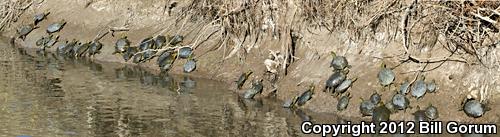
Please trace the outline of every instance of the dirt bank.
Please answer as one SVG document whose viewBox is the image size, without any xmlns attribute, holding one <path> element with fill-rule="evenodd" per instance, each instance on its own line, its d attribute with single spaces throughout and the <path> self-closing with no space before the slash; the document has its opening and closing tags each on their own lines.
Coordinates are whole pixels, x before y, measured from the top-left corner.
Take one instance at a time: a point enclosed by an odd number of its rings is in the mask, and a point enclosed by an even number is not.
<svg viewBox="0 0 500 137">
<path fill-rule="evenodd" d="M 40 3 L 33 3 L 10 28 L 5 31 L 4 36 L 15 36 L 15 28 L 32 21 L 33 15 L 44 11 L 50 11 L 48 18 L 39 24 L 40 28 L 35 30 L 28 35 L 25 41 L 16 40 L 17 45 L 29 48 L 35 48 L 35 41 L 46 34 L 45 29 L 49 24 L 64 19 L 67 23 L 62 31 L 57 33 L 62 40 L 77 39 L 81 41 L 91 41 L 99 34 L 111 27 L 128 27 L 129 31 L 115 33 L 115 37 L 107 35 L 100 40 L 104 45 L 101 54 L 96 55 L 93 59 L 103 61 L 125 63 L 120 56 L 111 54 L 114 50 L 114 43 L 121 36 L 126 35 L 136 46 L 144 37 L 155 36 L 160 33 L 164 35 L 180 34 L 185 36 L 185 40 L 180 44 L 185 45 L 196 44 L 195 57 L 198 61 L 197 70 L 189 75 L 209 78 L 226 82 L 234 89 L 234 81 L 243 71 L 252 70 L 251 79 L 263 78 L 266 71 L 264 60 L 268 58 L 270 50 L 285 53 L 293 52 L 292 56 L 285 56 L 295 60 L 288 65 L 286 70 L 279 69 L 276 97 L 281 100 L 287 99 L 297 95 L 304 91 L 308 85 L 312 84 L 316 85 L 316 91 L 312 100 L 302 107 L 316 112 L 335 113 L 346 117 L 361 118 L 359 110 L 360 98 L 367 99 L 375 90 L 382 95 L 383 100 L 387 100 L 394 94 L 393 89 L 399 88 L 399 84 L 406 79 L 413 80 L 417 74 L 423 74 L 427 80 L 436 79 L 439 88 L 437 93 L 427 95 L 418 101 L 414 98 L 410 97 L 412 109 L 394 114 L 391 119 L 410 120 L 414 117 L 410 114 L 415 111 L 417 106 L 424 107 L 431 103 L 440 110 L 440 120 L 445 121 L 480 122 L 498 122 L 499 111 L 494 109 L 482 117 L 475 119 L 467 117 L 463 112 L 459 111 L 461 98 L 466 95 L 471 94 L 487 101 L 492 109 L 500 106 L 496 96 L 500 93 L 498 55 L 499 49 L 494 47 L 488 49 L 488 61 L 493 62 L 486 67 L 480 64 L 483 62 L 474 61 L 475 57 L 464 54 L 457 56 L 452 56 L 447 47 L 447 37 L 432 28 L 428 28 L 423 25 L 415 25 L 421 29 L 413 35 L 419 35 L 421 43 L 433 43 L 431 47 L 420 44 L 420 48 L 409 47 L 413 57 L 428 61 L 419 62 L 413 60 L 403 62 L 400 55 L 405 52 L 403 44 L 404 36 L 391 30 L 353 31 L 338 29 L 331 30 L 310 25 L 298 26 L 291 29 L 283 30 L 287 25 L 294 26 L 296 18 L 286 16 L 298 14 L 299 10 L 293 10 L 289 12 L 278 9 L 276 14 L 285 25 L 275 27 L 263 18 L 259 22 L 267 22 L 262 24 L 262 34 L 255 36 L 249 35 L 261 30 L 248 30 L 250 34 L 244 33 L 234 33 L 236 38 L 242 34 L 245 38 L 239 39 L 232 37 L 226 38 L 224 33 L 235 32 L 229 27 L 221 32 L 211 20 L 204 18 L 197 20 L 192 18 L 186 19 L 181 17 L 197 15 L 185 14 L 186 7 L 193 6 L 186 2 L 181 2 L 157 0 L 147 0 L 141 1 L 129 0 L 115 1 L 109 0 L 89 1 L 81 0 L 75 1 L 51 0 Z M 336 107 L 337 99 L 329 93 L 321 92 L 324 87 L 325 80 L 333 73 L 329 65 L 331 60 L 330 51 L 346 56 L 351 66 L 348 77 L 358 78 L 351 89 L 352 101 L 347 110 L 338 113 Z M 377 81 L 377 73 L 382 62 L 394 70 L 397 76 L 394 84 L 390 90 L 382 88 Z M 186 60 L 180 60 L 175 62 L 171 73 L 182 73 L 182 65 Z M 140 65 L 159 71 L 154 60 Z M 272 89 L 269 81 L 265 81 L 265 87 L 264 96 L 269 95 Z M 438 60 L 450 56 L 464 61 L 446 61 Z M 269 30 L 279 30 L 290 36 L 278 35 Z M 301 8 L 289 2 L 285 9 Z M 228 21 L 226 25 L 234 27 L 239 23 Z M 223 15 L 230 16 L 239 10 L 234 10 Z M 402 1 L 397 4 L 405 5 L 412 2 Z M 269 9 L 277 8 L 272 3 Z M 368 36 L 363 38 L 355 37 L 357 35 Z M 247 81 L 245 88 L 251 87 Z M 427 71 L 421 73 L 422 67 Z M 392 25 L 380 23 L 380 25 Z M 395 25 L 396 31 L 399 25 Z M 53 47 L 50 51 L 56 51 Z"/>
</svg>

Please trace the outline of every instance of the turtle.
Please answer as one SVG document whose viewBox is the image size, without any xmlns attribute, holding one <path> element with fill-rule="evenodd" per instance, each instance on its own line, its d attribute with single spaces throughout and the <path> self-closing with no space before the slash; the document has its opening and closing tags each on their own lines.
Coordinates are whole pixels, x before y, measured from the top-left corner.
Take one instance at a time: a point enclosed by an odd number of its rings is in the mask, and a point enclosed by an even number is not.
<svg viewBox="0 0 500 137">
<path fill-rule="evenodd" d="M 330 67 L 332 67 L 336 70 L 342 70 L 349 66 L 347 59 L 343 56 L 337 56 L 335 52 L 332 51 L 331 54 L 333 57 L 333 58 L 330 64 Z"/>
<path fill-rule="evenodd" d="M 47 48 L 51 48 L 54 44 L 58 42 L 59 36 L 58 35 L 54 36 L 56 37 L 50 36 L 49 42 L 48 40 L 43 47 L 43 49 Z"/>
<path fill-rule="evenodd" d="M 157 37 L 156 35 L 154 42 L 156 43 L 154 44 L 156 49 L 160 49 L 164 47 L 166 45 L 166 41 L 167 41 L 166 37 L 162 35 L 158 35 Z"/>
<path fill-rule="evenodd" d="M 34 25 L 36 25 L 40 22 L 44 20 L 46 17 L 47 16 L 51 13 L 49 12 L 42 12 L 44 13 L 39 13 L 34 15 L 33 17 L 34 21 Z"/>
<path fill-rule="evenodd" d="M 391 111 L 382 103 L 384 102 L 380 102 L 378 106 L 373 109 L 372 122 L 376 123 L 377 125 L 381 122 L 386 122 L 390 120 Z"/>
<path fill-rule="evenodd" d="M 439 116 L 439 114 L 437 109 L 438 108 L 434 107 L 432 104 L 428 106 L 425 110 L 425 114 L 430 120 L 434 120 L 438 118 Z"/>
<path fill-rule="evenodd" d="M 287 108 L 293 108 L 296 103 L 298 99 L 298 97 L 296 96 L 291 99 L 287 99 L 289 100 L 284 101 L 284 105 L 283 103 L 282 107 Z"/>
<path fill-rule="evenodd" d="M 170 45 L 172 45 L 174 46 L 182 42 L 184 38 L 182 35 L 175 35 L 173 36 L 172 36 L 169 38 L 170 42 L 169 41 Z"/>
<path fill-rule="evenodd" d="M 303 105 L 312 98 L 312 96 L 314 93 L 314 88 L 316 88 L 312 85 L 308 87 L 310 88 L 309 89 L 303 92 L 299 97 L 297 101 L 297 105 L 301 106 Z"/>
<path fill-rule="evenodd" d="M 66 51 L 66 50 L 68 47 L 68 41 L 64 41 L 66 42 L 60 44 L 57 46 L 56 51 L 57 55 L 65 55 Z"/>
<path fill-rule="evenodd" d="M 122 56 L 125 62 L 126 62 L 132 58 L 134 54 L 136 54 L 138 52 L 138 48 L 136 47 L 130 47 L 126 48 L 126 49 Z"/>
<path fill-rule="evenodd" d="M 52 39 L 52 35 L 47 35 L 49 36 L 43 36 L 35 42 L 35 45 L 39 47 L 43 47 L 42 48 Z"/>
<path fill-rule="evenodd" d="M 237 81 L 235 81 L 237 85 L 237 88 L 238 90 L 242 88 L 245 82 L 248 78 L 253 72 L 250 70 L 246 72 L 241 74 Z"/>
<path fill-rule="evenodd" d="M 196 68 L 196 62 L 195 60 L 191 58 L 192 59 L 188 59 L 184 65 L 183 68 L 185 73 L 189 73 L 195 70 Z"/>
<path fill-rule="evenodd" d="M 396 93 L 398 94 L 395 94 L 392 98 L 392 103 L 396 109 L 401 110 L 403 110 L 409 107 L 409 104 L 410 102 L 408 98 L 402 94 Z"/>
<path fill-rule="evenodd" d="M 65 25 L 66 23 L 66 21 L 62 20 L 59 22 L 53 23 L 48 26 L 46 31 L 48 31 L 46 32 L 50 34 L 53 33 L 60 31 Z"/>
<path fill-rule="evenodd" d="M 434 93 L 436 91 L 437 87 L 436 82 L 435 84 L 435 80 L 430 80 L 432 81 L 426 84 L 427 86 L 427 92 L 432 93 Z"/>
<path fill-rule="evenodd" d="M 180 48 L 178 52 L 179 52 L 179 55 L 178 56 L 183 59 L 185 59 L 191 56 L 193 51 L 191 47 L 185 46 L 187 47 L 184 47 Z"/>
<path fill-rule="evenodd" d="M 142 57 L 143 58 L 139 61 L 144 62 L 145 62 L 150 60 L 154 58 L 156 55 L 157 51 L 153 49 L 148 49 L 143 51 L 141 52 L 143 52 Z"/>
<path fill-rule="evenodd" d="M 144 39 L 143 39 L 139 45 L 139 50 L 142 51 L 149 49 L 152 49 L 154 46 L 154 42 L 152 37 L 148 37 Z"/>
<path fill-rule="evenodd" d="M 254 80 L 254 82 L 252 84 L 252 88 L 248 89 L 244 94 L 243 97 L 246 99 L 253 99 L 253 97 L 257 94 L 261 93 L 263 89 L 262 79 L 257 79 L 259 80 Z"/>
<path fill-rule="evenodd" d="M 382 86 L 387 86 L 391 84 L 392 84 L 392 83 L 395 79 L 395 74 L 391 69 L 387 68 L 385 64 L 383 62 L 381 66 L 382 68 L 378 74 L 378 78 L 379 82 Z"/>
<path fill-rule="evenodd" d="M 102 49 L 102 45 L 103 47 L 102 43 L 96 40 L 94 41 L 90 44 L 90 46 L 88 50 L 88 55 L 91 57 L 95 55 L 95 54 L 99 54 L 101 49 Z"/>
<path fill-rule="evenodd" d="M 393 101 L 389 101 L 385 103 L 385 107 L 389 109 L 391 112 L 391 113 L 395 113 L 397 110 L 392 102 Z"/>
<path fill-rule="evenodd" d="M 78 45 L 78 41 L 74 39 L 73 39 L 71 42 L 67 43 L 66 47 L 64 49 L 64 54 L 62 54 L 68 56 L 73 57 L 75 53 L 74 50 L 73 50 L 76 45 Z"/>
<path fill-rule="evenodd" d="M 370 100 L 373 104 L 377 104 L 381 102 L 381 98 L 380 93 L 379 95 L 376 91 L 370 96 Z"/>
<path fill-rule="evenodd" d="M 127 36 L 123 36 L 123 37 L 117 40 L 115 44 L 115 51 L 111 54 L 123 53 L 127 52 L 127 50 L 130 46 L 130 42 L 127 38 Z"/>
<path fill-rule="evenodd" d="M 161 71 L 167 71 L 171 68 L 173 63 L 175 62 L 176 58 L 177 52 L 170 50 L 166 51 L 165 51 L 158 57 L 157 62 L 157 64 L 160 68 Z"/>
<path fill-rule="evenodd" d="M 360 111 L 363 117 L 364 116 L 372 116 L 373 114 L 373 109 L 377 106 L 374 104 L 369 100 L 365 100 L 361 99 L 362 101 L 360 105 Z"/>
<path fill-rule="evenodd" d="M 346 78 L 346 76 L 348 72 L 348 70 L 341 70 L 343 71 L 337 70 L 330 76 L 326 82 L 326 85 L 324 91 L 333 92 L 334 92 L 336 87 L 342 83 Z"/>
<path fill-rule="evenodd" d="M 341 83 L 335 88 L 335 93 L 337 94 L 341 94 L 345 92 L 350 86 L 351 88 L 352 83 L 356 81 L 358 79 L 356 78 L 352 79 L 347 79 L 345 80 Z"/>
<path fill-rule="evenodd" d="M 342 111 L 346 109 L 349 103 L 349 101 L 352 97 L 351 98 L 349 91 L 347 94 L 341 97 L 338 101 L 337 105 L 337 109 L 338 111 Z"/>
<path fill-rule="evenodd" d="M 411 91 L 411 95 L 416 98 L 417 98 L 417 100 L 423 97 L 425 94 L 427 90 L 427 88 L 426 84 L 423 80 L 423 79 L 423 78 L 416 81 L 412 84 Z"/>
<path fill-rule="evenodd" d="M 486 106 L 479 101 L 474 99 L 468 99 L 463 105 L 463 110 L 467 116 L 475 118 L 482 117 L 487 110 L 488 109 L 484 107 Z"/>
<path fill-rule="evenodd" d="M 17 33 L 20 35 L 18 37 L 24 41 L 27 35 L 33 31 L 34 29 L 39 28 L 33 24 L 27 24 L 29 25 L 24 25 L 17 29 Z"/>
<path fill-rule="evenodd" d="M 429 121 L 429 119 L 426 115 L 424 110 L 420 110 L 420 109 L 417 105 L 417 111 L 413 113 L 414 117 L 414 120 L 417 122 L 425 121 Z"/>
<path fill-rule="evenodd" d="M 399 93 L 405 95 L 409 92 L 409 88 L 410 84 L 408 81 L 409 80 L 405 80 L 400 86 Z"/>
<path fill-rule="evenodd" d="M 75 57 L 80 57 L 85 54 L 88 49 L 90 45 L 90 42 L 86 42 L 88 43 L 81 44 L 74 46 L 73 50 L 75 53 Z"/>
<path fill-rule="evenodd" d="M 144 52 L 139 52 L 135 54 L 132 56 L 132 62 L 136 64 L 142 63 L 140 62 L 142 61 Z"/>
</svg>

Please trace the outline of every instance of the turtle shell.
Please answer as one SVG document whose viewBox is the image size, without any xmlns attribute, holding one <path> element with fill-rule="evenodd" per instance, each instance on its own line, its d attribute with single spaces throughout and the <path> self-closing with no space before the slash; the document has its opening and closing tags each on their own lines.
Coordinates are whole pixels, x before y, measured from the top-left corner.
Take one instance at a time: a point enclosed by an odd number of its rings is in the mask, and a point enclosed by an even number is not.
<svg viewBox="0 0 500 137">
<path fill-rule="evenodd" d="M 152 37 L 148 37 L 148 38 L 143 39 L 139 45 L 139 50 L 142 51 L 149 49 L 152 49 L 154 46 L 154 42 Z"/>
<path fill-rule="evenodd" d="M 413 96 L 418 99 L 424 96 L 427 90 L 427 87 L 424 81 L 422 80 L 416 80 L 411 89 L 411 92 L 412 96 Z"/>
<path fill-rule="evenodd" d="M 121 38 L 116 41 L 115 45 L 115 49 L 114 53 L 125 53 L 130 46 L 130 41 L 125 37 L 123 38 Z"/>
<path fill-rule="evenodd" d="M 179 55 L 177 55 L 181 58 L 185 59 L 191 56 L 193 52 L 192 48 L 188 47 L 183 47 L 179 49 Z"/>
<path fill-rule="evenodd" d="M 184 71 L 185 73 L 189 73 L 195 70 L 196 68 L 196 64 L 195 60 L 191 59 L 189 59 L 184 65 L 184 67 L 183 65 Z"/>
<path fill-rule="evenodd" d="M 88 51 L 89 56 L 92 56 L 96 54 L 99 54 L 101 49 L 102 49 L 102 45 L 103 47 L 102 43 L 98 41 L 95 41 L 91 43 L 89 48 Z"/>
<path fill-rule="evenodd" d="M 336 56 L 332 61 L 330 65 L 330 67 L 334 67 L 333 68 L 338 70 L 342 70 L 348 66 L 348 63 L 347 59 L 343 56 Z"/>
<path fill-rule="evenodd" d="M 343 96 L 339 99 L 339 100 L 337 104 L 337 109 L 338 111 L 342 111 L 346 109 L 349 103 L 349 101 L 350 97 L 345 95 Z"/>
<path fill-rule="evenodd" d="M 396 109 L 402 110 L 406 109 L 409 105 L 410 101 L 409 103 L 408 97 L 407 99 L 404 95 L 400 94 L 395 94 L 397 95 L 394 95 L 392 99 L 392 103 Z"/>
<path fill-rule="evenodd" d="M 166 44 L 166 37 L 162 35 L 160 35 L 155 38 L 155 42 L 156 48 L 160 49 L 164 47 Z"/>
<path fill-rule="evenodd" d="M 66 23 L 67 22 L 62 21 L 64 22 L 59 22 L 51 24 L 47 27 L 47 33 L 54 33 L 59 31 L 63 28 Z"/>
<path fill-rule="evenodd" d="M 360 111 L 363 117 L 364 116 L 371 116 L 373 115 L 373 111 L 376 106 L 372 102 L 368 100 L 365 100 L 361 102 L 360 107 Z"/>
<path fill-rule="evenodd" d="M 480 117 L 485 113 L 485 109 L 483 104 L 476 100 L 468 100 L 463 107 L 464 112 L 468 115 L 467 116 L 476 118 Z"/>
<path fill-rule="evenodd" d="M 384 86 L 388 86 L 389 85 L 394 81 L 395 77 L 395 76 L 394 72 L 390 69 L 386 68 L 382 68 L 382 69 L 378 74 L 379 83 Z"/>
</svg>

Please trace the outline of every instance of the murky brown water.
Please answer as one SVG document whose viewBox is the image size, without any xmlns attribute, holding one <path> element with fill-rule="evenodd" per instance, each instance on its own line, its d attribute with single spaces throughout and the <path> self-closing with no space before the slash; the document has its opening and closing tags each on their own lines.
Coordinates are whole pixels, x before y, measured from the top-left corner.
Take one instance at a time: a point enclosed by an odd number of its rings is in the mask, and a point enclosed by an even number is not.
<svg viewBox="0 0 500 137">
<path fill-rule="evenodd" d="M 65 60 L 51 54 L 42 55 L 27 54 L 22 50 L 0 43 L 0 107 L 0 136 L 17 136 L 21 135 L 36 136 L 156 136 L 296 136 L 301 134 L 299 126 L 303 119 L 311 119 L 302 111 L 292 111 L 281 108 L 281 104 L 271 100 L 245 100 L 227 89 L 228 85 L 214 81 L 192 78 L 180 75 L 156 75 L 138 67 L 119 64 L 98 63 L 82 60 Z"/>
</svg>

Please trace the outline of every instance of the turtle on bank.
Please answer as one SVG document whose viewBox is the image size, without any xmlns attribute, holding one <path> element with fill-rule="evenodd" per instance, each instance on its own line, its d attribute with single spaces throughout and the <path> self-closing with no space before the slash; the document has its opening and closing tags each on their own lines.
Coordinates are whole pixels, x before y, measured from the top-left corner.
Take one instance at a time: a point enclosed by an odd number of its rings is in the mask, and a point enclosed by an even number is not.
<svg viewBox="0 0 500 137">
<path fill-rule="evenodd" d="M 428 106 L 425 110 L 425 115 L 431 120 L 436 120 L 439 116 L 439 114 L 437 109 L 438 108 L 434 107 L 432 104 Z"/>
<path fill-rule="evenodd" d="M 237 81 L 235 81 L 237 85 L 237 88 L 238 90 L 242 88 L 245 82 L 248 78 L 253 72 L 249 70 L 249 71 L 246 72 L 241 74 Z"/>
<path fill-rule="evenodd" d="M 347 93 L 345 94 L 347 95 L 342 96 L 338 101 L 337 105 L 337 109 L 338 111 L 342 111 L 346 109 L 349 103 L 349 100 L 352 98 L 349 92 Z"/>
<path fill-rule="evenodd" d="M 191 47 L 185 46 L 187 47 L 184 47 L 180 48 L 178 52 L 179 52 L 179 56 L 180 58 L 185 59 L 193 55 L 192 54 L 193 51 Z"/>
<path fill-rule="evenodd" d="M 57 32 L 59 31 L 63 28 L 66 23 L 66 21 L 62 20 L 61 21 L 54 23 L 53 23 L 48 26 L 46 31 L 48 31 L 46 32 L 50 34 L 53 33 Z"/>
<path fill-rule="evenodd" d="M 463 104 L 462 108 L 466 115 L 470 117 L 477 118 L 483 116 L 484 114 L 489 108 L 486 108 L 486 105 L 482 104 L 480 101 L 473 99 L 467 99 Z"/>
<path fill-rule="evenodd" d="M 296 96 L 291 99 L 286 100 L 282 106 L 285 108 L 293 108 L 296 103 L 298 99 L 298 97 Z"/>
<path fill-rule="evenodd" d="M 422 98 L 425 94 L 427 90 L 427 86 L 425 82 L 424 81 L 425 78 L 422 77 L 422 78 L 416 81 L 415 82 L 412 86 L 411 89 L 411 95 L 416 98 L 418 99 Z"/>
<path fill-rule="evenodd" d="M 141 58 L 140 62 L 144 62 L 148 61 L 152 59 L 156 56 L 157 51 L 153 49 L 148 49 L 143 51 L 141 52 L 143 52 L 142 56 L 142 60 Z"/>
<path fill-rule="evenodd" d="M 370 97 L 370 101 L 374 104 L 379 104 L 381 102 L 381 98 L 380 94 L 379 94 L 375 91 Z"/>
<path fill-rule="evenodd" d="M 175 36 L 171 36 L 169 39 L 170 41 L 170 45 L 173 45 L 174 46 L 180 43 L 184 40 L 184 37 L 181 35 L 174 35 Z"/>
<path fill-rule="evenodd" d="M 136 47 L 130 47 L 126 48 L 126 49 L 122 56 L 125 62 L 126 62 L 132 58 L 134 54 L 136 54 L 138 52 L 138 48 Z"/>
<path fill-rule="evenodd" d="M 435 84 L 435 80 L 431 80 L 431 82 L 427 83 L 427 92 L 432 93 L 434 93 L 436 91 L 437 87 L 436 82 Z"/>
<path fill-rule="evenodd" d="M 417 122 L 425 121 L 429 121 L 429 119 L 426 114 L 424 110 L 420 110 L 420 109 L 417 105 L 417 111 L 413 113 L 414 117 L 414 120 Z"/>
<path fill-rule="evenodd" d="M 377 105 L 373 104 L 370 100 L 364 100 L 361 98 L 362 101 L 360 105 L 360 111 L 363 117 L 364 116 L 371 116 L 373 115 L 373 111 L 376 106 Z"/>
<path fill-rule="evenodd" d="M 335 52 L 332 51 L 331 54 L 333 57 L 333 58 L 330 64 L 330 67 L 332 67 L 336 70 L 342 70 L 349 66 L 347 59 L 343 56 L 337 56 Z"/>
<path fill-rule="evenodd" d="M 42 48 L 51 40 L 53 36 L 51 35 L 47 35 L 49 36 L 43 36 L 35 42 L 35 45 Z"/>
<path fill-rule="evenodd" d="M 149 49 L 153 49 L 155 43 L 154 42 L 153 38 L 152 37 L 148 37 L 144 39 L 143 39 L 139 45 L 139 49 L 140 51 L 144 51 Z"/>
<path fill-rule="evenodd" d="M 19 34 L 19 38 L 23 40 L 24 41 L 27 35 L 33 31 L 34 29 L 39 28 L 33 24 L 27 24 L 29 25 L 24 25 L 17 29 L 17 33 Z"/>
<path fill-rule="evenodd" d="M 377 124 L 381 122 L 386 122 L 390 120 L 391 111 L 385 106 L 383 102 L 380 102 L 377 107 L 376 107 L 373 109 L 372 122 L 377 123 Z"/>
<path fill-rule="evenodd" d="M 57 46 L 56 51 L 57 55 L 61 55 L 59 56 L 64 55 L 65 55 L 65 52 L 68 47 L 68 41 L 64 41 L 66 42 L 60 44 L 60 45 Z"/>
<path fill-rule="evenodd" d="M 44 51 L 46 48 L 51 48 L 54 44 L 58 42 L 59 36 L 60 35 L 56 35 L 54 38 L 51 34 L 49 41 L 48 39 L 47 44 L 46 42 L 43 46 Z"/>
<path fill-rule="evenodd" d="M 408 98 L 402 94 L 398 94 L 400 93 L 396 94 L 392 97 L 392 103 L 396 109 L 400 110 L 404 110 L 409 107 L 409 104 L 410 102 Z"/>
<path fill-rule="evenodd" d="M 303 105 L 312 98 L 312 96 L 314 93 L 314 88 L 316 88 L 312 85 L 308 87 L 310 88 L 309 89 L 303 92 L 299 97 L 297 101 L 297 105 L 301 106 Z"/>
<path fill-rule="evenodd" d="M 34 18 L 34 25 L 36 25 L 40 22 L 44 20 L 46 17 L 47 16 L 51 13 L 49 12 L 42 12 L 44 13 L 39 13 L 34 15 L 33 20 Z"/>
<path fill-rule="evenodd" d="M 196 68 L 196 61 L 190 57 L 186 62 L 183 67 L 185 73 L 189 73 L 195 70 Z"/>
<path fill-rule="evenodd" d="M 395 74 L 391 69 L 387 68 L 385 64 L 383 62 L 381 65 L 381 69 L 378 74 L 378 78 L 379 82 L 382 86 L 389 86 L 395 79 Z"/>
<path fill-rule="evenodd" d="M 326 85 L 324 91 L 333 92 L 334 92 L 336 87 L 342 83 L 346 78 L 347 76 L 348 70 L 341 70 L 343 71 L 337 70 L 330 76 L 326 82 Z"/>
<path fill-rule="evenodd" d="M 345 92 L 350 86 L 351 88 L 352 83 L 353 83 L 358 79 L 356 78 L 352 79 L 347 79 L 345 80 L 341 83 L 335 88 L 335 93 L 337 94 L 341 94 Z"/>
<path fill-rule="evenodd" d="M 156 49 L 160 49 L 164 47 L 165 46 L 167 41 L 166 37 L 162 35 L 159 35 L 155 37 L 155 44 L 154 44 Z"/>
<path fill-rule="evenodd" d="M 89 49 L 88 50 L 88 55 L 91 57 L 95 55 L 95 54 L 99 54 L 101 49 L 102 49 L 102 45 L 103 46 L 101 42 L 97 41 L 93 41 L 90 45 Z"/>
<path fill-rule="evenodd" d="M 130 46 L 130 42 L 127 38 L 127 36 L 123 36 L 123 37 L 117 40 L 115 44 L 115 51 L 111 54 L 113 54 L 122 53 L 120 54 L 127 52 L 127 50 Z"/>
<path fill-rule="evenodd" d="M 253 99 L 253 97 L 257 94 L 261 93 L 263 89 L 262 79 L 257 79 L 259 80 L 254 80 L 254 82 L 252 84 L 252 88 L 248 89 L 244 94 L 243 97 L 246 99 Z"/>
<path fill-rule="evenodd" d="M 409 88 L 410 84 L 408 81 L 409 80 L 405 80 L 400 86 L 399 93 L 405 95 L 409 92 Z"/>
<path fill-rule="evenodd" d="M 78 41 L 75 39 L 72 40 L 72 41 L 66 44 L 64 48 L 60 48 L 63 49 L 64 49 L 64 51 L 60 53 L 64 53 L 62 55 L 68 56 L 70 57 L 74 57 L 75 51 L 73 50 L 75 46 L 79 45 L 78 44 Z"/>
<path fill-rule="evenodd" d="M 176 52 L 172 50 L 167 50 L 169 51 L 165 51 L 158 57 L 157 62 L 157 64 L 160 68 L 161 71 L 166 71 L 170 70 L 170 69 L 175 61 L 177 56 L 177 52 Z"/>
<path fill-rule="evenodd" d="M 135 54 L 132 56 L 132 62 L 136 64 L 142 63 L 140 62 L 142 61 L 144 52 L 139 52 Z"/>
<path fill-rule="evenodd" d="M 76 58 L 81 57 L 86 53 L 90 45 L 90 42 L 86 42 L 88 43 L 85 43 L 74 46 L 73 51 L 75 52 L 75 56 Z"/>
</svg>

